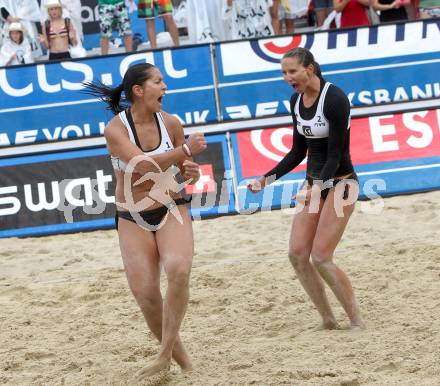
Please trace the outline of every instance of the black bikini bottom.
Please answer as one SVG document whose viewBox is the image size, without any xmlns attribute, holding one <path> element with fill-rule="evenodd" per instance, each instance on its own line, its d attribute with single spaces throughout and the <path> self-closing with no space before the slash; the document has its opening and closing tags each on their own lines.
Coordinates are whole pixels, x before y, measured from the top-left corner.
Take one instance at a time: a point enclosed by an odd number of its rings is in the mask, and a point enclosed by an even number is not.
<svg viewBox="0 0 440 386">
<path fill-rule="evenodd" d="M 71 57 L 70 53 L 67 50 L 66 52 L 50 53 L 49 54 L 48 60 L 57 60 L 66 59 L 70 59 Z"/>
<path fill-rule="evenodd" d="M 349 175 L 343 178 L 337 178 L 337 177 L 333 179 L 333 187 L 335 187 L 339 182 L 350 179 L 359 182 L 358 178 L 355 172 L 354 172 Z M 349 194 L 350 184 L 345 184 L 344 194 L 343 195 L 343 199 L 345 200 L 348 198 Z M 326 199 L 330 188 L 326 188 L 321 190 L 321 198 Z M 313 185 L 316 178 L 310 177 L 312 176 L 307 175 L 306 178 L 307 183 L 311 186 Z"/>
<path fill-rule="evenodd" d="M 172 207 L 189 203 L 191 201 L 183 198 L 179 198 L 174 200 L 171 204 L 171 206 L 163 206 L 150 210 L 142 211 L 137 213 L 141 218 L 148 226 L 148 230 L 155 232 L 157 228 Z M 115 217 L 115 221 L 116 229 L 118 229 L 119 218 L 122 218 L 132 222 L 137 223 L 131 212 L 127 211 L 117 210 Z"/>
</svg>

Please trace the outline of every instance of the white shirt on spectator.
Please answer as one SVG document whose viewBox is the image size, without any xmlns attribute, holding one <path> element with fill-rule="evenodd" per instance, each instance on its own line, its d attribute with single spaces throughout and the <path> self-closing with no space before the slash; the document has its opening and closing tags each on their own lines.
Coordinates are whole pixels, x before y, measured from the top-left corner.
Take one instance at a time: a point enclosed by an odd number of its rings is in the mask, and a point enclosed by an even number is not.
<svg viewBox="0 0 440 386">
<path fill-rule="evenodd" d="M 227 0 L 223 0 L 223 18 L 229 22 L 231 39 L 245 39 L 255 37 L 260 37 L 273 35 L 274 33 L 271 23 L 271 18 L 269 9 L 272 4 L 272 0 L 233 0 L 231 8 L 227 4 Z"/>
<path fill-rule="evenodd" d="M 229 29 L 222 18 L 222 12 L 223 0 L 186 0 L 187 27 L 190 43 L 203 43 L 230 39 L 228 32 Z"/>
<path fill-rule="evenodd" d="M 25 36 L 21 44 L 16 43 L 8 37 L 4 39 L 3 44 L 0 50 L 0 66 L 24 64 L 33 62 L 31 47 L 28 39 Z M 9 64 L 8 62 L 15 53 L 15 57 Z"/>
<path fill-rule="evenodd" d="M 41 15 L 37 0 L 0 0 L 0 8 L 5 8 L 11 16 L 18 17 L 20 22 L 27 32 L 32 50 L 32 54 L 34 58 L 42 55 L 42 50 L 37 38 L 38 34 L 35 22 L 41 22 Z M 4 39 L 7 35 L 7 31 L 9 23 L 5 23 L 3 33 Z"/>
</svg>

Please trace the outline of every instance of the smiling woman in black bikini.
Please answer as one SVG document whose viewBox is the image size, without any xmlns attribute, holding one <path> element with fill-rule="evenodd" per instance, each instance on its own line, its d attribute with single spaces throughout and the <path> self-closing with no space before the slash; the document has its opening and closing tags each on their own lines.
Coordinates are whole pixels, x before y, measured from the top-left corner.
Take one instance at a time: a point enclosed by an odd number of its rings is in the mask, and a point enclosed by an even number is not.
<svg viewBox="0 0 440 386">
<path fill-rule="evenodd" d="M 112 89 L 101 84 L 88 84 L 88 91 L 100 97 L 117 116 L 113 118 L 105 129 L 105 137 L 115 171 L 116 180 L 117 226 L 121 252 L 129 285 L 150 329 L 161 342 L 161 348 L 157 358 L 139 372 L 139 378 L 150 376 L 168 367 L 172 356 L 184 371 L 191 370 L 192 365 L 179 336 L 179 329 L 187 308 L 189 293 L 189 281 L 193 252 L 193 238 L 192 223 L 184 200 L 176 188 L 171 192 L 178 184 L 173 180 L 176 173 L 172 169 L 172 165 L 177 165 L 184 179 L 194 184 L 199 178 L 199 166 L 193 162 L 191 156 L 199 153 L 207 147 L 203 133 L 194 133 L 185 141 L 183 129 L 178 119 L 162 111 L 162 101 L 166 88 L 161 72 L 151 64 L 135 64 L 128 69 L 121 85 Z M 169 281 L 165 300 L 160 291 L 160 275 L 162 265 Z M 120 103 L 122 91 L 132 106 L 125 109 Z"/>
</svg>

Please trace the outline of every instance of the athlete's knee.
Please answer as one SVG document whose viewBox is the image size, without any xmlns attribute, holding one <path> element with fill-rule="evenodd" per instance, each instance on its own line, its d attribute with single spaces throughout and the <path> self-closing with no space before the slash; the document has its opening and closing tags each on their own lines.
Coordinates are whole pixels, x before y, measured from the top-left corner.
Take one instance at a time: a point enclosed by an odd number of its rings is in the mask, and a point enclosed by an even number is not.
<svg viewBox="0 0 440 386">
<path fill-rule="evenodd" d="M 169 282 L 171 282 L 176 285 L 181 286 L 188 286 L 190 277 L 191 265 L 183 261 L 181 263 L 177 262 L 169 265 L 166 269 L 166 274 Z"/>
<path fill-rule="evenodd" d="M 158 305 L 160 306 L 162 299 L 160 291 L 160 287 L 155 285 L 141 285 L 137 286 L 131 286 L 131 290 L 137 302 L 142 309 L 147 311 L 151 310 L 155 310 Z"/>
<path fill-rule="evenodd" d="M 329 255 L 324 249 L 313 247 L 311 253 L 311 258 L 312 262 L 315 267 L 320 273 L 323 269 L 324 271 L 329 264 L 331 264 L 331 255 Z"/>
<path fill-rule="evenodd" d="M 308 265 L 309 263 L 310 256 L 308 252 L 305 248 L 304 248 L 293 246 L 289 249 L 288 256 L 290 261 L 295 270 L 303 270 L 307 263 Z"/>
</svg>

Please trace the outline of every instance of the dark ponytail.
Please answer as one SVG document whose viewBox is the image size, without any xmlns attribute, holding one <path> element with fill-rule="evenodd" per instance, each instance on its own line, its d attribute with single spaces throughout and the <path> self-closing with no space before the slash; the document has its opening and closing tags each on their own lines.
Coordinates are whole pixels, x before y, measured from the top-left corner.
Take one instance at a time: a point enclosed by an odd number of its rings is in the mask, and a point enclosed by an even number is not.
<svg viewBox="0 0 440 386">
<path fill-rule="evenodd" d="M 143 63 L 130 66 L 124 76 L 122 83 L 118 86 L 113 88 L 106 85 L 99 81 L 95 82 L 84 82 L 85 89 L 84 92 L 97 97 L 107 104 L 107 109 L 111 110 L 115 115 L 129 107 L 127 103 L 123 101 L 127 101 L 133 104 L 133 98 L 132 87 L 135 85 L 141 85 L 151 77 L 150 71 L 154 66 L 148 63 Z M 122 92 L 124 93 L 124 97 L 122 96 Z"/>
<path fill-rule="evenodd" d="M 314 72 L 320 79 L 324 79 L 321 72 L 320 66 L 315 60 L 313 55 L 309 49 L 301 47 L 297 47 L 284 54 L 283 58 L 297 58 L 298 62 L 305 67 L 309 66 L 311 63 L 314 67 Z"/>
<path fill-rule="evenodd" d="M 123 89 L 123 84 L 113 88 L 105 85 L 101 82 L 85 82 L 83 83 L 86 88 L 84 92 L 98 97 L 107 104 L 107 109 L 112 111 L 115 115 L 127 108 L 127 104 L 121 104 L 122 95 Z"/>
</svg>

